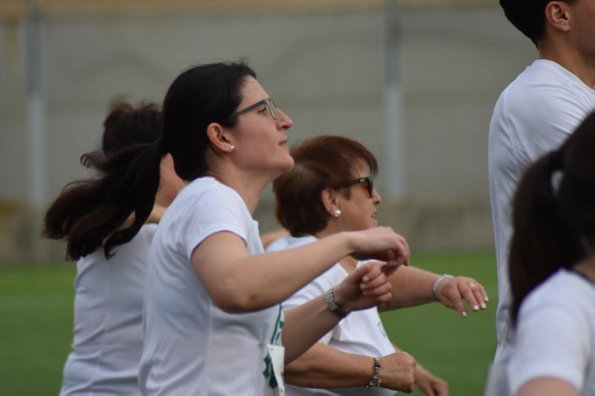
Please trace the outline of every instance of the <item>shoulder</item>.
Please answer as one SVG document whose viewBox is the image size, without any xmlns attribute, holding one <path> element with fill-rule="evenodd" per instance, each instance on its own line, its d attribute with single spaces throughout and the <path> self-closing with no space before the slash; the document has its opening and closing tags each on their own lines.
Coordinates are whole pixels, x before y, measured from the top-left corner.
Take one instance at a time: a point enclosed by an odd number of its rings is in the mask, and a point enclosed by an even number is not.
<svg viewBox="0 0 595 396">
<path fill-rule="evenodd" d="M 593 363 L 593 340 L 595 340 L 595 330 L 593 326 L 594 309 L 592 305 L 593 297 L 593 287 L 577 276 L 562 269 L 551 277 L 527 297 L 522 306 L 515 334 L 514 346 L 509 366 L 507 370 L 512 390 L 516 392 L 525 383 L 535 378 L 553 376 L 564 379 L 579 388 L 584 380 L 585 368 Z"/>
<path fill-rule="evenodd" d="M 193 181 L 179 193 L 165 213 L 164 218 L 173 217 L 177 218 L 197 215 L 210 217 L 210 215 L 217 213 L 232 213 L 235 215 L 249 213 L 244 202 L 240 196 L 235 190 L 211 177 L 203 177 Z"/>
</svg>

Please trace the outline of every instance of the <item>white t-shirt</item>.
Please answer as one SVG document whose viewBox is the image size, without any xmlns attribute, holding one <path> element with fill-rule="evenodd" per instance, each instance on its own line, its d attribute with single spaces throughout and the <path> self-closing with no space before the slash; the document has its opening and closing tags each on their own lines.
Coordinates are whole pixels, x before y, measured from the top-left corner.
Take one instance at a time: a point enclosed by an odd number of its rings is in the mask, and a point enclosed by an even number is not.
<svg viewBox="0 0 595 396">
<path fill-rule="evenodd" d="M 372 308 L 351 313 L 345 318 L 331 331 L 321 338 L 320 342 L 341 351 L 373 357 L 379 357 L 396 352 L 387 336 L 376 308 Z M 344 280 L 348 275 L 341 265 L 337 263 L 283 303 L 283 308 L 290 308 L 303 304 L 324 293 Z M 395 391 L 382 388 L 367 389 L 361 388 L 315 389 L 286 385 L 286 395 L 292 396 L 329 395 L 342 396 L 361 395 L 390 396 L 394 395 Z M 267 251 L 273 251 L 297 247 L 317 240 L 313 236 L 308 236 L 297 238 L 289 236 L 276 241 L 268 247 Z"/>
<path fill-rule="evenodd" d="M 151 248 L 144 304 L 144 329 L 145 339 L 139 377 L 140 388 L 146 395 L 242 395 L 251 396 L 274 395 L 277 391 L 267 344 L 280 345 L 283 316 L 280 305 L 256 312 L 241 314 L 228 314 L 216 306 L 196 274 L 191 261 L 191 255 L 196 246 L 212 234 L 222 231 L 232 232 L 245 240 L 249 254 L 263 253 L 263 248 L 259 237 L 258 224 L 252 218 L 243 200 L 234 190 L 211 177 L 203 177 L 192 182 L 180 192 L 161 220 Z"/>
<path fill-rule="evenodd" d="M 114 249 L 114 255 L 107 261 L 102 248 L 78 260 L 75 284 L 74 323 L 74 339 L 71 352 L 65 364 L 61 395 L 97 396 L 130 395 L 140 395 L 137 384 L 137 375 L 142 349 L 142 304 L 149 248 L 157 225 L 144 225 L 131 241 Z"/>
<path fill-rule="evenodd" d="M 518 183 L 527 167 L 544 154 L 557 148 L 595 107 L 595 90 L 587 86 L 573 74 L 556 63 L 551 61 L 541 59 L 535 61 L 520 74 L 502 93 L 495 107 L 490 126 L 488 156 L 490 193 L 495 240 L 498 276 L 498 291 L 499 301 L 496 317 L 498 345 L 496 360 L 504 359 L 510 339 L 510 309 L 511 301 L 508 271 L 509 242 L 512 235 L 511 222 L 511 203 Z"/>
<path fill-rule="evenodd" d="M 559 378 L 573 385 L 581 396 L 595 396 L 595 285 L 574 272 L 559 270 L 535 290 L 530 293 L 522 303 L 508 369 L 508 375 L 511 389 L 515 395 L 522 385 L 533 379 L 545 376 Z"/>
</svg>

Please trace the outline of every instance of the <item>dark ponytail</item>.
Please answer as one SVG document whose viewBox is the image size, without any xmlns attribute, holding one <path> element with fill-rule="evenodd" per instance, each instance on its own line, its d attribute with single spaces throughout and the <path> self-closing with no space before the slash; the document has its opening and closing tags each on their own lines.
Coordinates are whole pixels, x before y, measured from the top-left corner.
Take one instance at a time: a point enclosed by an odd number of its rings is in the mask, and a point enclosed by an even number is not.
<svg viewBox="0 0 595 396">
<path fill-rule="evenodd" d="M 97 153 L 83 155 L 82 162 L 98 170 L 100 174 L 98 178 L 76 182 L 68 185 L 46 213 L 44 235 L 53 239 L 67 239 L 67 257 L 77 259 L 103 246 L 107 257 L 115 246 L 128 242 L 134 237 L 148 217 L 153 207 L 160 180 L 160 160 L 164 154 L 171 153 L 177 175 L 187 181 L 206 175 L 208 171 L 206 152 L 209 146 L 206 130 L 209 124 L 216 122 L 225 127 L 233 127 L 238 120 L 232 115 L 242 101 L 241 89 L 247 77 L 255 77 L 254 71 L 245 64 L 241 63 L 219 63 L 196 66 L 184 72 L 174 80 L 167 92 L 163 107 L 163 133 L 160 140 L 151 145 L 133 146 L 110 155 L 106 158 Z M 143 129 L 157 117 L 137 118 L 127 120 L 128 124 Z M 104 127 L 122 125 L 127 118 L 117 115 L 114 122 L 108 117 Z M 124 222 L 133 214 L 132 226 Z"/>
<path fill-rule="evenodd" d="M 148 145 L 144 144 L 123 150 L 107 158 L 96 152 L 87 154 L 81 157 L 81 161 L 98 170 L 100 174 L 98 178 L 79 181 L 69 184 L 51 205 L 45 216 L 44 236 L 53 239 L 67 239 L 67 258 L 77 259 L 91 253 L 103 245 L 107 257 L 111 254 L 111 250 L 116 246 L 130 241 L 136 234 L 148 217 L 153 206 L 160 179 L 160 162 L 162 154 L 158 144 Z M 122 227 L 131 214 L 135 215 L 131 225 Z"/>
<path fill-rule="evenodd" d="M 520 182 L 513 203 L 513 233 L 509 261 L 509 272 L 513 301 L 511 314 L 513 323 L 516 323 L 520 307 L 525 297 L 534 289 L 560 268 L 571 268 L 589 253 L 595 232 L 595 113 L 591 113 L 559 149 L 542 157 L 527 170 Z"/>
<path fill-rule="evenodd" d="M 99 175 L 95 178 L 73 182 L 65 187 L 63 191 L 51 205 L 45 214 L 43 235 L 51 239 L 67 239 L 67 258 L 77 259 L 90 253 L 103 246 L 107 257 L 113 248 L 132 239 L 151 212 L 160 179 L 160 161 L 163 154 L 163 147 L 160 139 L 162 128 L 162 113 L 158 106 L 152 103 L 141 103 L 137 105 L 126 102 L 122 102 L 115 105 L 105 119 L 102 143 L 102 150 L 85 154 L 79 159 L 82 165 L 97 170 Z"/>
</svg>

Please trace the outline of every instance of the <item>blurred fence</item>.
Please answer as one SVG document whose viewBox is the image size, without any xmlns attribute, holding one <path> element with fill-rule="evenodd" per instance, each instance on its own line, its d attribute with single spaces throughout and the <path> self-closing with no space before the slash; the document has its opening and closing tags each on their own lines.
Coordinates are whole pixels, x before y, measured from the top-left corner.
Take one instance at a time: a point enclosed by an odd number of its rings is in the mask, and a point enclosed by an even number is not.
<svg viewBox="0 0 595 396">
<path fill-rule="evenodd" d="M 160 102 L 168 85 L 179 72 L 196 63 L 244 58 L 255 68 L 263 85 L 296 122 L 289 134 L 292 143 L 317 134 L 341 134 L 361 140 L 379 157 L 381 177 L 377 184 L 384 199 L 381 208 L 381 220 L 399 229 L 417 250 L 478 250 L 492 247 L 487 178 L 487 132 L 492 109 L 500 90 L 536 55 L 534 49 L 507 23 L 495 0 L 410 0 L 406 1 L 356 0 L 220 0 L 202 1 L 180 0 L 1 0 L 0 9 L 0 261 L 63 258 L 63 246 L 39 240 L 41 217 L 44 208 L 66 183 L 88 175 L 77 162 L 81 154 L 97 147 L 102 120 L 112 99 L 123 96 Z M 263 231 L 274 228 L 272 193 L 266 191 L 256 214 Z M 37 42 L 30 40 L 37 31 Z"/>
</svg>

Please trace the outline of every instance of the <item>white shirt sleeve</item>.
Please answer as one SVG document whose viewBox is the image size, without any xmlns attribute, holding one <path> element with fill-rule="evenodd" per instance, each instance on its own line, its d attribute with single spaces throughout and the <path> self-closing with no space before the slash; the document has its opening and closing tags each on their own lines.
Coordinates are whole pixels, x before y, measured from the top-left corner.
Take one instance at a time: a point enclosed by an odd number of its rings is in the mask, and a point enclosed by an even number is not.
<svg viewBox="0 0 595 396">
<path fill-rule="evenodd" d="M 508 369 L 508 376 L 512 393 L 516 394 L 524 384 L 534 379 L 542 377 L 552 377 L 567 381 L 579 391 L 584 380 L 585 368 L 589 360 L 588 352 L 592 349 L 588 346 L 590 338 L 588 331 L 589 325 L 585 322 L 586 318 L 580 312 L 565 307 L 540 304 L 534 300 L 532 305 L 522 307 L 517 330 L 515 346 Z"/>
</svg>

